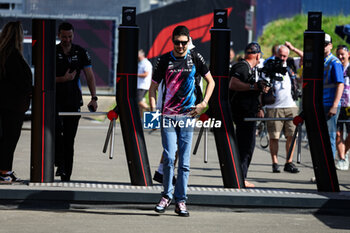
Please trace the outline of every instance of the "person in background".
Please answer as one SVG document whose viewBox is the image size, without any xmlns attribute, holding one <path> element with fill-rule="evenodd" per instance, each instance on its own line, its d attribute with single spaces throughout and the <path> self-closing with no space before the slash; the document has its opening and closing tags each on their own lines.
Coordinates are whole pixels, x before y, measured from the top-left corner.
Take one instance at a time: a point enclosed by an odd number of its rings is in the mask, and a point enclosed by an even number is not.
<svg viewBox="0 0 350 233">
<path fill-rule="evenodd" d="M 336 52 L 337 57 L 341 62 L 343 66 L 344 70 L 343 74 L 344 78 L 344 90 L 340 101 L 341 103 L 341 107 L 339 116 L 337 124 L 337 133 L 336 140 L 337 148 L 339 159 L 336 161 L 335 165 L 338 170 L 348 170 L 349 168 L 348 152 L 350 148 L 350 122 L 339 122 L 339 120 L 350 120 L 350 72 L 349 59 L 350 53 L 348 47 L 345 45 L 338 45 Z M 343 131 L 344 133 L 344 126 L 345 124 L 347 136 L 344 142 Z"/>
<path fill-rule="evenodd" d="M 294 51 L 299 51 L 298 56 L 303 57 L 303 52 L 293 47 L 290 42 L 286 42 L 286 45 L 280 45 L 277 50 L 277 55 L 274 59 L 279 59 L 283 61 L 283 66 L 287 67 L 287 72 L 284 74 L 278 74 L 282 81 L 274 80 L 272 81 L 274 92 L 276 99 L 274 103 L 265 106 L 266 108 L 266 117 L 271 118 L 294 118 L 298 113 L 298 108 L 295 101 L 298 100 L 292 96 L 292 79 L 296 79 L 297 68 L 299 68 L 299 62 L 292 63 L 294 65 L 289 65 L 287 61 L 290 53 L 290 47 Z M 272 169 L 273 173 L 279 173 L 280 171 L 278 163 L 278 150 L 281 131 L 283 131 L 286 138 L 285 150 L 287 155 L 290 147 L 292 146 L 292 150 L 290 158 L 286 157 L 286 161 L 284 167 L 284 171 L 292 173 L 298 173 L 299 170 L 292 161 L 294 152 L 295 144 L 292 145 L 293 134 L 295 130 L 295 126 L 291 120 L 289 121 L 267 121 L 267 128 L 270 141 L 269 146 L 272 162 Z"/>
<path fill-rule="evenodd" d="M 23 56 L 23 29 L 21 24 L 18 20 L 17 22 L 8 22 L 3 28 L 0 35 L 0 98 L 4 100 L 0 106 L 0 183 L 8 183 L 19 182 L 21 181 L 12 170 L 13 166 L 14 153 L 20 136 L 25 114 L 25 112 L 29 109 L 31 93 L 32 93 L 32 74 L 29 66 Z"/>
<path fill-rule="evenodd" d="M 137 93 L 137 99 L 139 107 L 140 113 L 141 118 L 142 118 L 142 114 L 144 110 L 148 110 L 149 108 L 148 104 L 144 101 L 144 98 L 149 89 L 151 84 L 152 74 L 152 67 L 153 69 L 151 62 L 145 57 L 145 53 L 141 48 L 138 52 L 138 61 L 139 59 L 138 66 L 138 72 Z"/>
<path fill-rule="evenodd" d="M 343 66 L 339 59 L 331 53 L 332 48 L 333 48 L 331 35 L 325 33 L 324 56 L 324 69 L 323 92 L 323 101 L 324 111 L 327 123 L 333 155 L 334 159 L 336 155 L 336 142 L 337 120 L 339 115 L 340 109 L 340 100 L 342 96 L 344 88 Z"/>
<path fill-rule="evenodd" d="M 58 29 L 58 36 L 61 42 L 56 45 L 56 149 L 55 162 L 57 167 L 56 176 L 60 176 L 62 181 L 70 181 L 73 167 L 74 147 L 74 142 L 79 122 L 80 116 L 59 116 L 57 112 L 80 112 L 80 108 L 83 104 L 80 77 L 81 70 L 85 75 L 91 96 L 91 100 L 88 105 L 89 110 L 95 112 L 97 109 L 97 101 L 95 79 L 91 63 L 91 58 L 88 52 L 80 46 L 72 43 L 74 36 L 74 29 L 73 25 L 67 22 L 63 22 Z"/>
<path fill-rule="evenodd" d="M 271 49 L 271 56 L 266 59 L 265 59 L 264 63 L 266 63 L 268 60 L 273 59 L 277 56 L 277 55 L 279 44 L 274 44 Z"/>
<path fill-rule="evenodd" d="M 244 118 L 253 118 L 257 117 L 262 118 L 265 116 L 259 99 L 261 92 L 267 92 L 269 88 L 260 82 L 257 82 L 255 72 L 252 70 L 259 64 L 262 52 L 259 43 L 253 42 L 247 45 L 245 49 L 245 55 L 244 59 L 236 63 L 230 70 L 230 80 L 229 84 L 230 94 L 230 101 L 233 120 L 236 126 L 236 133 L 237 143 L 243 175 L 245 180 L 245 187 L 251 188 L 256 186 L 246 180 L 249 166 L 252 158 L 255 146 L 256 130 L 256 121 L 245 121 Z"/>
<path fill-rule="evenodd" d="M 230 59 L 229 67 L 231 70 L 232 66 L 236 63 L 235 57 L 235 53 L 233 48 L 231 46 L 230 51 L 229 59 Z"/>
</svg>

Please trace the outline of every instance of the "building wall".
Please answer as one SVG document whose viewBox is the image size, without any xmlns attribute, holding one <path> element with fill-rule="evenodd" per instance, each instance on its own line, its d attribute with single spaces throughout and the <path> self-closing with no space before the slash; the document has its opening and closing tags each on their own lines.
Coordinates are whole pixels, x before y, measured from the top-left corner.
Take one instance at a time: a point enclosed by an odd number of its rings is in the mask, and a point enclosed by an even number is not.
<svg viewBox="0 0 350 233">
<path fill-rule="evenodd" d="M 340 14 L 349 15 L 350 13 L 350 1 L 348 0 L 302 0 L 302 13 L 303 13 L 307 14 L 308 11 L 322 11 L 324 15 L 336 15 Z"/>
</svg>

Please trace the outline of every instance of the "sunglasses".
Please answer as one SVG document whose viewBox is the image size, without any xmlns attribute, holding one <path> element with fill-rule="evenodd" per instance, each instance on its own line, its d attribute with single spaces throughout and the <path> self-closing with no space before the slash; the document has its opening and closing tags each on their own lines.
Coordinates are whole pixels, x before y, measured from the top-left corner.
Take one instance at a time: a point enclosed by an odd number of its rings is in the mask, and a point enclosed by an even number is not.
<svg viewBox="0 0 350 233">
<path fill-rule="evenodd" d="M 184 46 L 190 41 L 184 41 L 174 40 L 173 43 L 178 46 L 178 45 L 182 44 L 182 46 Z"/>
<path fill-rule="evenodd" d="M 349 50 L 347 46 L 345 45 L 339 45 L 337 48 L 337 50 L 340 50 L 341 49 L 348 52 Z"/>
</svg>

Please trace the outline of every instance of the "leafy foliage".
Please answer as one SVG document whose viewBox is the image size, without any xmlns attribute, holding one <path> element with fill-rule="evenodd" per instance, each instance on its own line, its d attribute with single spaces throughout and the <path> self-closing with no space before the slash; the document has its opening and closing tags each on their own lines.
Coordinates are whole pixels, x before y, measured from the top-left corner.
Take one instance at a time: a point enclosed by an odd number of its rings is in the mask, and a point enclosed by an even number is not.
<svg viewBox="0 0 350 233">
<path fill-rule="evenodd" d="M 303 34 L 307 27 L 307 15 L 303 15 L 297 15 L 291 18 L 286 18 L 277 20 L 272 22 L 265 26 L 263 33 L 258 40 L 264 54 L 263 58 L 267 58 L 271 56 L 271 49 L 273 45 L 278 44 L 284 44 L 285 40 L 291 42 L 293 46 L 303 51 Z M 350 24 L 350 16 L 339 15 L 337 16 L 322 16 L 322 30 L 331 35 L 333 42 L 333 54 L 335 53 L 335 49 L 338 45 L 342 44 L 346 44 L 345 40 L 335 34 L 335 26 L 338 25 Z M 291 52 L 291 56 L 297 56 L 297 55 Z"/>
</svg>

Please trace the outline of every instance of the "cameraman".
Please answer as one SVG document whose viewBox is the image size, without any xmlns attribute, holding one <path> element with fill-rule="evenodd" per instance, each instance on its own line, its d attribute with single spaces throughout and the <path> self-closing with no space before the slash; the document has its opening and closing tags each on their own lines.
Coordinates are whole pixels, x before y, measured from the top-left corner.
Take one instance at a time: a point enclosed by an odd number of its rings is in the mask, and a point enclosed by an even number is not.
<svg viewBox="0 0 350 233">
<path fill-rule="evenodd" d="M 276 78 L 270 77 L 276 99 L 274 103 L 266 106 L 266 116 L 269 118 L 284 118 L 295 117 L 298 113 L 298 108 L 295 102 L 298 97 L 292 95 L 292 84 L 296 76 L 296 68 L 299 68 L 299 63 L 297 59 L 295 61 L 291 58 L 288 59 L 290 51 L 290 48 L 297 52 L 298 55 L 302 57 L 303 55 L 302 51 L 296 49 L 288 41 L 285 45 L 281 45 L 278 47 L 276 59 L 280 59 L 284 63 L 274 63 L 282 65 L 287 68 L 285 74 L 279 73 L 275 74 Z M 267 121 L 267 129 L 269 134 L 270 142 L 269 144 L 272 161 L 272 169 L 273 173 L 279 173 L 280 171 L 277 158 L 279 141 L 281 131 L 284 130 L 284 134 L 287 138 L 286 145 L 286 156 L 292 143 L 293 134 L 295 130 L 295 126 L 292 121 Z M 294 148 L 294 144 L 289 160 L 288 157 L 284 166 L 284 171 L 292 173 L 298 173 L 299 169 L 292 163 Z"/>
<path fill-rule="evenodd" d="M 230 94 L 230 101 L 232 112 L 234 122 L 236 126 L 236 136 L 241 165 L 244 178 L 247 177 L 248 168 L 251 161 L 255 146 L 256 130 L 256 121 L 244 121 L 244 118 L 264 117 L 264 113 L 261 109 L 261 105 L 259 99 L 260 94 L 262 91 L 267 92 L 269 88 L 260 82 L 257 82 L 255 70 L 253 68 L 258 66 L 261 55 L 261 49 L 259 43 L 252 42 L 246 46 L 244 59 L 235 64 L 231 69 L 230 74 L 231 79 L 229 84 Z M 251 188 L 256 186 L 253 184 L 245 180 L 245 187 Z"/>
</svg>

